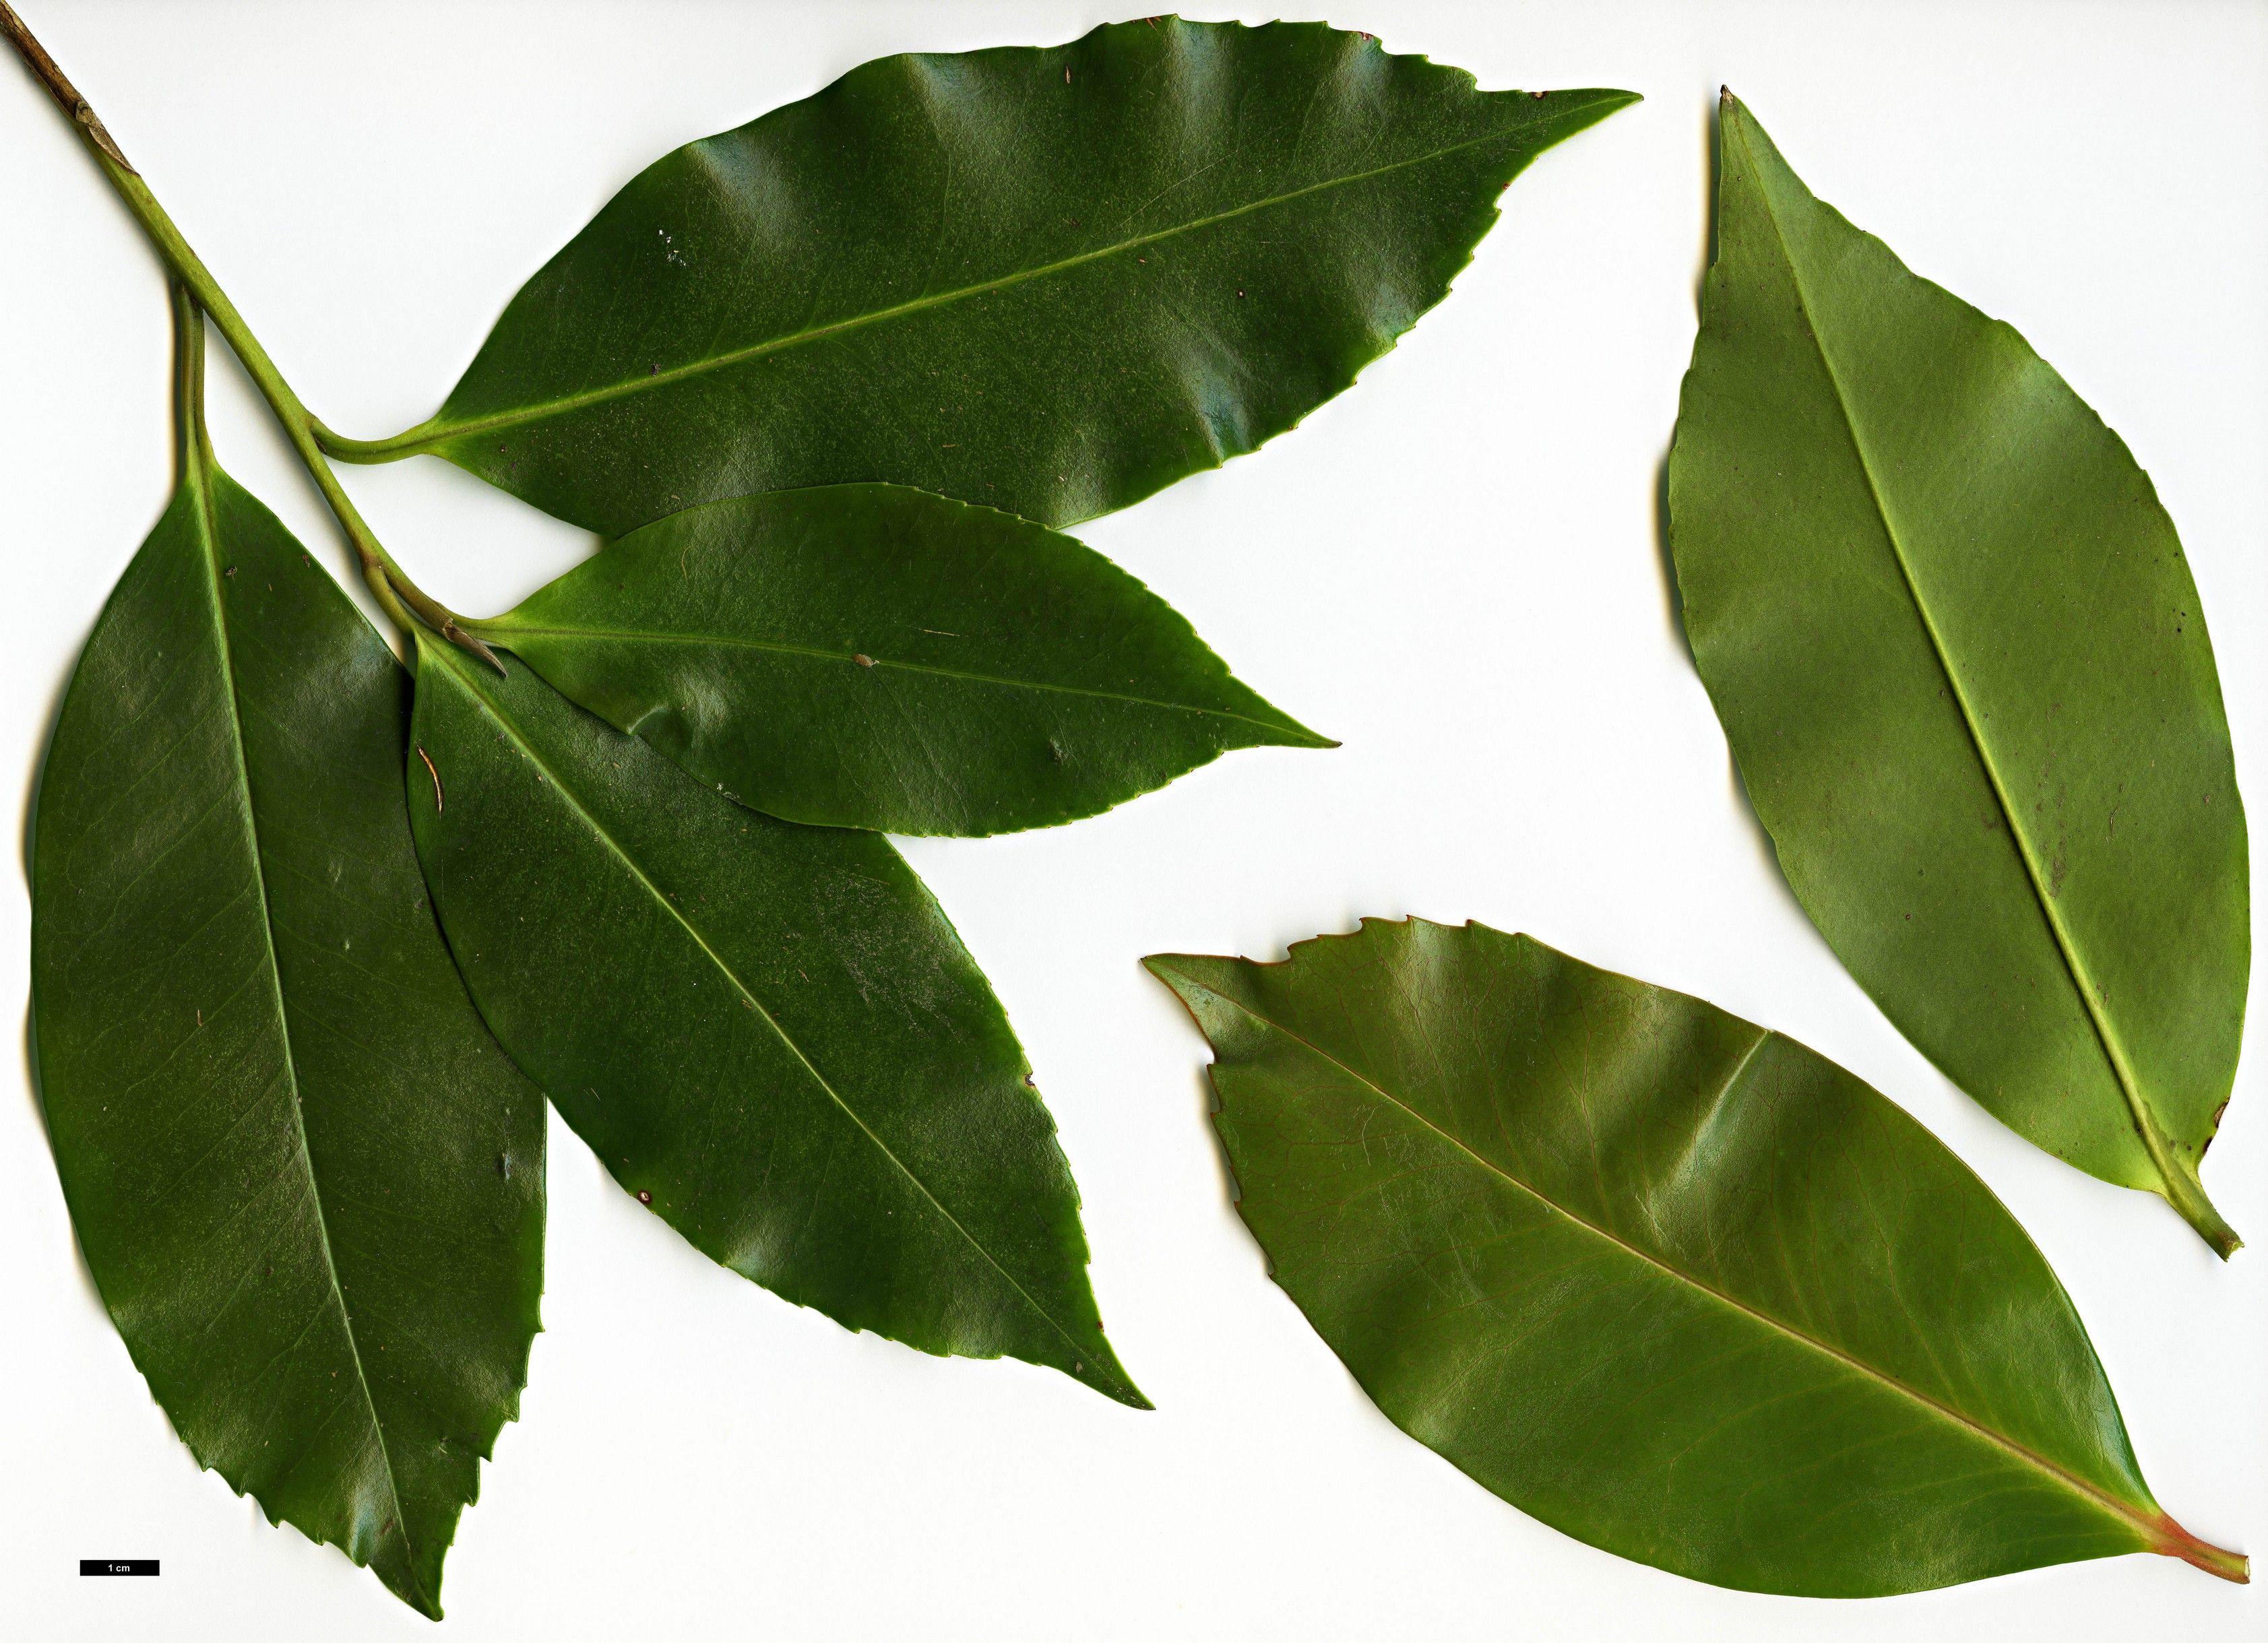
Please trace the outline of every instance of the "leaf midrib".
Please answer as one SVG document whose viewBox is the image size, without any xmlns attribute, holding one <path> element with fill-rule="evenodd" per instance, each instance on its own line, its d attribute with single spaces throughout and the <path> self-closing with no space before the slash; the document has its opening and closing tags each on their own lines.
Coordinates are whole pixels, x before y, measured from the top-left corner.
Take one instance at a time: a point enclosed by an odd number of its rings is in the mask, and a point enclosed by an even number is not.
<svg viewBox="0 0 2268 1643">
<path fill-rule="evenodd" d="M 225 680 L 232 750 L 241 793 L 243 824 L 251 846 L 251 869 L 261 902 L 261 928 L 287 1080 L 287 1107 L 292 1118 L 298 1159 L 317 1211 L 316 1229 L 326 1273 L 350 1353 L 355 1384 L 362 1397 L 385 1471 L 393 1524 L 402 1537 L 404 1573 L 424 1613 L 438 1608 L 423 1587 L 410 1528 L 393 1468 L 391 1450 L 359 1348 L 358 1336 L 338 1272 L 329 1229 L 329 1207 L 313 1163 L 300 1101 L 301 1086 L 274 930 L 275 912 L 269 892 L 248 760 L 232 649 L 223 610 L 218 547 L 220 533 L 210 480 L 216 470 L 202 445 L 201 425 L 197 437 L 184 442 L 184 479 L 194 500 L 210 616 Z"/>
<path fill-rule="evenodd" d="M 417 451 L 443 441 L 480 435 L 557 415 L 732 366 L 754 358 L 1025 283 L 1336 187 L 1355 185 L 1494 142 L 1514 142 L 1541 135 L 1609 98 L 1601 95 L 1532 122 L 1492 132 L 1372 170 L 1332 178 L 1037 267 L 749 345 L 648 375 L 465 422 L 446 422 L 440 415 L 394 438 L 370 443 L 341 442 L 357 459 L 385 459 Z"/>
<path fill-rule="evenodd" d="M 1816 325 L 1801 272 L 1788 246 L 1777 209 L 1749 143 L 1748 120 L 1736 121 L 1737 134 L 1793 286 L 1805 329 L 1829 382 L 1847 436 L 1908 597 L 1922 625 L 1979 765 L 1984 771 L 2041 913 L 2151 1161 L 2171 1198 L 2180 1180 L 2155 1111 L 2144 1098 L 2120 1039 L 2103 1012 L 2083 962 L 2044 883 L 2030 844 L 1934 618 L 1922 595 L 1852 412 L 1850 402 Z"/>
<path fill-rule="evenodd" d="M 1521 1178 L 1300 1033 L 1193 977 L 1182 978 L 1298 1045 L 1450 1145 L 1484 1170 L 1605 1243 L 1749 1320 L 1761 1324 L 1904 1397 L 1923 1411 L 1984 1441 L 2134 1528 L 2152 1548 L 2162 1547 L 2164 1536 L 2134 1507 L 2001 1433 L 1830 1343 L 1756 1308 L 1566 1207 L 1533 1185 Z M 1779 1035 L 1759 1030 L 1759 1037 L 1717 1095 L 1719 1100 L 1746 1067 L 1758 1045 Z"/>
<path fill-rule="evenodd" d="M 548 779 L 548 783 L 644 888 L 655 905 L 675 921 L 718 971 L 770 1029 L 818 1085 L 885 1159 L 917 1188 L 950 1227 L 986 1261 L 1023 1302 L 1083 1359 L 1094 1356 L 1092 1349 L 1076 1339 L 967 1229 L 834 1088 L 766 1007 L 741 980 L 680 908 L 673 905 L 602 822 L 583 805 L 556 770 L 519 732 L 517 724 L 492 705 L 467 666 L 460 666 L 457 655 L 434 644 L 423 647 L 426 660 L 438 654 L 488 716 Z"/>
<path fill-rule="evenodd" d="M 855 656 L 818 647 L 729 636 L 639 630 L 539 627 L 499 621 L 470 625 L 478 631 L 500 637 L 509 646 L 516 638 L 529 637 L 713 646 L 809 658 L 845 666 L 858 666 Z M 1303 727 L 1272 723 L 1227 709 L 1207 708 L 1044 680 L 1008 678 L 877 656 L 871 663 L 874 670 L 888 669 L 1011 689 L 1077 696 L 1242 723 L 1277 734 L 1292 730 L 1313 737 Z"/>
</svg>

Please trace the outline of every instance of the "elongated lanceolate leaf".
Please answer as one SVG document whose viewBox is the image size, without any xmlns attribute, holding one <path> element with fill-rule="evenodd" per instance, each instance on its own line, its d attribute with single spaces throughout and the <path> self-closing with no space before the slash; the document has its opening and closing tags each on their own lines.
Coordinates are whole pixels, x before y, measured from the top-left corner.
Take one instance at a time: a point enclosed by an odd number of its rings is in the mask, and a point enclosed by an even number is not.
<svg viewBox="0 0 2268 1643">
<path fill-rule="evenodd" d="M 1718 245 L 1668 470 L 1671 539 L 1688 635 L 1747 788 L 1798 898 L 1861 986 L 1946 1075 L 2023 1136 L 2102 1179 L 2161 1193 L 2224 1256 L 2239 1243 L 2199 1186 L 2198 1168 L 2231 1091 L 2250 953 L 2246 833 L 2211 644 L 2176 530 L 2124 444 L 2017 334 L 1920 277 L 1805 188 L 1745 108 L 1727 95 L 1723 104 Z"/>
<path fill-rule="evenodd" d="M 451 944 L 487 1023 L 618 1180 L 710 1257 L 799 1303 L 936 1353 L 1018 1357 L 1061 1369 L 1121 1402 L 1147 1407 L 1106 1343 L 1088 1285 L 1076 1190 L 1004 1012 L 932 897 L 879 834 L 788 824 L 733 804 L 645 744 L 577 708 L 515 659 L 506 678 L 436 639 L 421 643 L 409 780 L 417 848 Z"/>
<path fill-rule="evenodd" d="M 1305 23 L 1249 28 L 1160 18 L 1102 26 L 1071 46 L 880 58 L 813 97 L 667 156 L 635 179 L 517 295 L 438 416 L 394 439 L 330 444 L 357 460 L 435 452 L 560 517 L 614 536 L 686 507 L 757 491 L 874 480 L 904 483 L 1059 525 L 1108 511 L 1261 444 L 1338 392 L 1442 297 L 1495 218 L 1498 194 L 1542 150 L 1637 99 L 1626 92 L 1481 92 L 1464 71 L 1384 53 L 1369 37 Z"/>
<path fill-rule="evenodd" d="M 543 1103 L 485 1032 L 443 945 L 414 854 L 399 778 L 409 707 L 404 673 L 350 603 L 268 511 L 214 466 L 188 391 L 182 480 L 170 507 L 113 592 L 74 674 L 40 781 L 32 862 L 33 1025 L 41 1105 L 81 1249 L 133 1359 L 191 1452 L 267 1511 L 368 1565 L 404 1603 L 438 1619 L 444 1556 L 501 1425 L 516 1415 L 541 1299 L 545 1163 Z"/>
<path fill-rule="evenodd" d="M 758 495 L 687 510 L 631 533 L 477 631 L 521 655 L 557 689 L 622 730 L 634 730 L 703 780 L 747 804 L 792 821 L 913 834 L 985 834 L 1071 821 L 1150 790 L 1234 747 L 1331 745 L 1241 686 L 1180 616 L 1135 579 L 1076 541 L 1011 516 L 897 486 L 858 485 Z"/>
<path fill-rule="evenodd" d="M 1388 1418 L 1504 1499 L 1584 1542 L 1686 1575 L 1738 1588 L 1830 1597 L 1902 1593 L 2056 1563 L 2150 1550 L 2242 1581 L 2247 1560 L 2195 1540 L 2158 1508 L 2135 1463 L 2117 1405 L 2073 1305 L 2036 1249 L 1987 1188 L 1937 1141 L 1872 1089 L 1801 1045 L 1687 996 L 1585 966 L 1523 936 L 1410 921 L 1300 944 L 1284 965 L 1173 955 L 1145 962 L 1186 1001 L 1214 1047 L 1218 1120 L 1241 1190 L 1240 1212 L 1272 1260 L 1275 1276 Z"/>
</svg>

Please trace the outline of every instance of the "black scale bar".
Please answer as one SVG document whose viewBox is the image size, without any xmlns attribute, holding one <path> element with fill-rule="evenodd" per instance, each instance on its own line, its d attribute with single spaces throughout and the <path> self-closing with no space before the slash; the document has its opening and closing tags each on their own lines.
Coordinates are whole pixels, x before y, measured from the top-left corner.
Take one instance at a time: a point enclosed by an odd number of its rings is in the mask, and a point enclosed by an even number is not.
<svg viewBox="0 0 2268 1643">
<path fill-rule="evenodd" d="M 157 1576 L 159 1573 L 159 1559 L 81 1559 L 79 1566 L 80 1576 Z"/>
</svg>

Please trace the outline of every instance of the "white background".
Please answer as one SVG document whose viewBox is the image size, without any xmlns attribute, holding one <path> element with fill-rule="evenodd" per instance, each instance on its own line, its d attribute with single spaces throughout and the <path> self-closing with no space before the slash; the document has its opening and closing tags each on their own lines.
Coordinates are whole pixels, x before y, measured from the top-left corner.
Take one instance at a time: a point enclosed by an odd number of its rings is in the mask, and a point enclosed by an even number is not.
<svg viewBox="0 0 2268 1643">
<path fill-rule="evenodd" d="M 2268 9 L 2257 4 L 1344 4 L 1332 18 L 1506 87 L 1628 86 L 1649 99 L 1538 160 L 1446 304 L 1293 436 L 1079 532 L 1170 598 L 1254 686 L 1344 749 L 1240 752 L 1105 818 L 1035 835 L 907 847 L 1002 995 L 1033 1059 L 1079 1180 L 1110 1336 L 1159 1411 L 1138 1414 L 1025 1364 L 935 1361 L 786 1304 L 703 1259 L 605 1180 L 580 1141 L 553 1124 L 547 1295 L 530 1386 L 448 1561 L 448 1636 L 843 1638 L 2247 1638 L 2268 1633 L 2268 1599 L 2150 1556 L 2062 1567 L 1903 1599 L 1832 1605 L 1724 1592 L 1609 1557 L 1523 1517 L 1385 1422 L 1275 1287 L 1234 1215 L 1204 1115 L 1204 1043 L 1137 958 L 1164 949 L 1266 957 L 1366 914 L 1481 921 L 1709 1000 L 1814 1045 L 1915 1113 L 1985 1177 L 2044 1248 L 2088 1320 L 2159 1499 L 2208 1540 L 2268 1551 L 2268 1090 L 2257 1030 L 2205 1181 L 2253 1248 L 2225 1269 L 2161 1203 L 2078 1175 L 1999 1127 L 1899 1039 L 1814 934 L 1778 875 L 1672 619 L 1657 503 L 1706 242 L 1707 129 L 1719 83 L 1732 83 L 1809 184 L 1925 274 L 2020 329 L 2132 445 L 2181 528 L 2213 627 L 2244 789 L 2268 815 Z M 893 52 L 1062 41 L 1116 14 L 1104 4 L 23 4 L 313 410 L 347 433 L 381 436 L 431 413 L 515 287 L 645 163 Z M 77 1256 L 20 1056 L 0 1077 L 0 1621 L 21 1638 L 407 1639 L 433 1635 L 374 1581 L 200 1472 L 130 1365 Z M 77 648 L 167 489 L 166 316 L 158 268 L 65 124 L 28 77 L 0 66 L 0 528 L 5 543 L 0 774 L 25 791 Z M 411 574 L 460 610 L 500 610 L 589 551 L 590 539 L 431 458 L 343 476 Z M 317 498 L 224 355 L 213 370 L 221 459 L 344 573 Z M 0 1009 L 23 1000 L 28 910 L 18 865 L 0 896 Z M 81 1581 L 79 1557 L 160 1557 L 158 1581 Z"/>
</svg>

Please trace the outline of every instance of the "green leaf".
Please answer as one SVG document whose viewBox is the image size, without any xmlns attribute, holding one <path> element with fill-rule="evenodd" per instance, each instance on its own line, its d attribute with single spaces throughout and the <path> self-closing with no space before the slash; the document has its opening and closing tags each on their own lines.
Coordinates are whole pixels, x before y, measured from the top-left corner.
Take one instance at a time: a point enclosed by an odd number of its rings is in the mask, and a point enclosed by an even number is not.
<svg viewBox="0 0 2268 1643">
<path fill-rule="evenodd" d="M 1079 542 L 1013 517 L 897 486 L 856 485 L 741 497 L 674 515 L 622 538 L 500 618 L 468 626 L 519 653 L 562 693 L 741 802 L 791 821 L 911 834 L 988 834 L 1072 821 L 1155 788 L 1230 749 L 1259 745 L 1334 747 L 1239 684 L 1182 618 L 1135 579 Z"/>
<path fill-rule="evenodd" d="M 1274 1275 L 1388 1417 L 1503 1499 L 1591 1545 L 1732 1588 L 1826 1597 L 1914 1591 L 2051 1564 L 2151 1550 L 2242 1581 L 2246 1559 L 2196 1541 L 2158 1508 L 2138 1470 L 2113 1397 L 2071 1302 L 2022 1229 L 1955 1155 L 1880 1094 L 1803 1046 L 1690 997 L 1585 966 L 1526 937 L 1407 921 L 1299 944 L 1286 964 L 1167 955 L 1145 962 L 1185 1001 L 1214 1047 L 1219 1126 L 1241 1189 L 1240 1212 L 1273 1262 Z"/>
<path fill-rule="evenodd" d="M 1089 1287 L 1076 1190 L 1005 1013 L 931 896 L 882 837 L 869 833 L 800 826 L 747 810 L 706 788 L 644 744 L 580 711 L 523 665 L 504 677 L 431 635 L 421 635 L 409 776 L 416 847 L 452 946 L 486 1021 L 616 1178 L 706 1255 L 792 1301 L 938 1354 L 1018 1357 L 1060 1369 L 1120 1402 L 1147 1407 L 1107 1345 Z"/>
<path fill-rule="evenodd" d="M 435 452 L 550 512 L 613 537 L 682 508 L 752 492 L 872 480 L 905 483 L 1060 525 L 1109 511 L 1258 446 L 1338 392 L 1441 297 L 1496 217 L 1496 196 L 1538 153 L 1638 99 L 1628 92 L 1480 92 L 1466 72 L 1386 53 L 1369 37 L 1305 23 L 1252 28 L 1163 18 L 1102 26 L 1071 46 L 880 58 L 813 97 L 670 154 L 634 180 L 519 292 L 436 418 L 384 442 L 328 441 L 352 460 Z"/>
<path fill-rule="evenodd" d="M 409 708 L 406 678 L 382 641 L 273 516 L 213 466 L 195 415 L 194 365 L 185 371 L 183 479 L 170 507 L 113 592 L 75 671 L 41 775 L 32 858 L 33 1031 L 42 1110 L 81 1249 L 136 1366 L 197 1460 L 313 1538 L 335 1544 L 418 1611 L 438 1619 L 443 1559 L 502 1424 L 516 1416 L 541 1292 L 546 1127 L 541 1100 L 484 1031 L 442 943 L 415 855 L 399 780 Z"/>
<path fill-rule="evenodd" d="M 2250 957 L 2247 837 L 2211 644 L 2175 528 L 2124 444 L 2016 333 L 1921 278 L 1805 188 L 1742 105 L 1723 102 L 1718 246 L 1668 468 L 1671 539 L 1689 637 L 1749 792 L 1802 906 L 1861 986 L 1948 1076 L 2021 1134 L 2101 1179 L 2161 1193 L 2225 1257 L 2239 1245 L 2198 1185 L 2198 1165 L 2228 1097 L 2238 1053 Z"/>
</svg>

